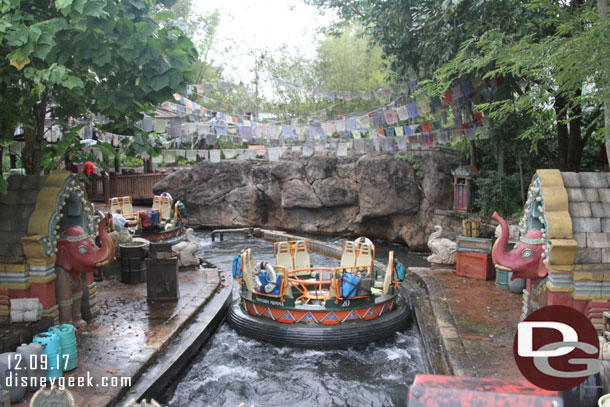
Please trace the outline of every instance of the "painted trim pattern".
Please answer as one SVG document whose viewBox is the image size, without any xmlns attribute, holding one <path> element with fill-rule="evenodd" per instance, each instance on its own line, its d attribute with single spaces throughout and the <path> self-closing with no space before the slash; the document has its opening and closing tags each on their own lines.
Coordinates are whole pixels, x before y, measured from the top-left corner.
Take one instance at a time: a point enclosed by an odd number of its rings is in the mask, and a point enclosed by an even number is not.
<svg viewBox="0 0 610 407">
<path fill-rule="evenodd" d="M 255 317 L 267 318 L 280 323 L 289 324 L 307 323 L 319 325 L 337 325 L 352 321 L 367 321 L 375 319 L 388 312 L 393 311 L 396 307 L 396 299 L 395 297 L 385 302 L 365 307 L 341 310 L 315 310 L 283 309 L 255 303 L 242 297 L 241 302 L 241 307 L 243 311 Z"/>
</svg>

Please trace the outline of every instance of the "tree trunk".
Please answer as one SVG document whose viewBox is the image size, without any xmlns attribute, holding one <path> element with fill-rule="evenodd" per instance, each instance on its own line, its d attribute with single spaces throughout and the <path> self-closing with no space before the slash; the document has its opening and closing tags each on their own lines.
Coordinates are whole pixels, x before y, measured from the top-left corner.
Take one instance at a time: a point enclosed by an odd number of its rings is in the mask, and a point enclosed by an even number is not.
<svg viewBox="0 0 610 407">
<path fill-rule="evenodd" d="M 605 134 L 605 138 L 606 150 L 609 163 L 610 165 L 610 96 L 607 96 L 604 101 L 604 114 Z M 608 0 L 597 0 L 598 11 L 600 18 L 604 20 L 608 18 Z"/>
<path fill-rule="evenodd" d="M 473 140 L 469 140 L 470 158 L 470 165 L 474 167 L 476 167 L 476 156 L 475 141 Z"/>
<path fill-rule="evenodd" d="M 554 109 L 556 114 L 557 128 L 558 146 L 557 150 L 558 156 L 558 162 L 559 170 L 564 171 L 567 169 L 568 145 L 569 134 L 566 122 L 567 114 L 566 110 L 567 104 L 565 97 L 562 95 L 557 95 L 555 98 Z"/>
<path fill-rule="evenodd" d="M 153 167 L 152 158 L 150 158 L 144 160 L 144 172 L 147 173 L 152 173 L 153 171 Z"/>
<path fill-rule="evenodd" d="M 25 169 L 27 175 L 40 175 L 42 167 L 42 156 L 44 141 L 43 137 L 44 133 L 47 102 L 47 91 L 42 94 L 40 101 L 32 108 L 32 120 L 31 126 L 25 126 L 25 145 L 22 154 L 22 164 Z"/>
<path fill-rule="evenodd" d="M 120 173 L 120 161 L 118 153 L 115 157 L 114 155 L 114 171 L 116 175 L 119 175 Z"/>
<path fill-rule="evenodd" d="M 567 158 L 566 162 L 568 171 L 577 172 L 580 170 L 581 157 L 584 146 L 582 143 L 582 110 L 578 101 L 574 103 L 570 102 L 570 112 L 569 133 L 567 154 Z M 581 92 L 579 90 L 575 95 L 576 101 L 581 96 Z"/>
<path fill-rule="evenodd" d="M 521 161 L 519 161 L 518 165 L 519 165 L 520 184 L 522 203 L 524 204 L 526 201 L 526 197 L 525 199 L 526 194 L 524 178 L 523 170 L 523 166 Z"/>
<path fill-rule="evenodd" d="M 497 170 L 499 174 L 504 175 L 505 175 L 505 149 L 504 147 L 501 143 L 498 147 L 497 166 Z"/>
</svg>

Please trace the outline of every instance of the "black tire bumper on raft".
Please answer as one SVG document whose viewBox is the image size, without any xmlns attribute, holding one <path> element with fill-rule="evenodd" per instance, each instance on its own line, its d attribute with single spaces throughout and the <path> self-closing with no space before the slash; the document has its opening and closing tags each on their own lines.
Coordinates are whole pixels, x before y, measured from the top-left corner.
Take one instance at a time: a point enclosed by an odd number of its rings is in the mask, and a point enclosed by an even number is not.
<svg viewBox="0 0 610 407">
<path fill-rule="evenodd" d="M 282 346 L 289 346 L 301 348 L 326 349 L 339 349 L 343 348 L 365 346 L 373 342 L 391 338 L 395 333 L 407 327 L 410 320 L 410 312 L 404 299 L 399 302 L 396 309 L 376 319 L 367 321 L 352 321 L 337 325 L 285 324 L 266 319 L 254 317 L 244 312 L 240 306 L 240 299 L 236 299 L 229 308 L 227 318 L 228 323 L 238 334 Z"/>
</svg>

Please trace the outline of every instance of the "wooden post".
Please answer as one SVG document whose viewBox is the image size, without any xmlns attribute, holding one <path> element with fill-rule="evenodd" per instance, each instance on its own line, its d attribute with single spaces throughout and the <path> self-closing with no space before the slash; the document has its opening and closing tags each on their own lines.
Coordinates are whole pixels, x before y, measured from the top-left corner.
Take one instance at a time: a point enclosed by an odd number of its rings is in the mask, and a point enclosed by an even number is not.
<svg viewBox="0 0 610 407">
<path fill-rule="evenodd" d="M 120 158 L 119 160 L 120 153 L 118 147 L 116 148 L 117 152 L 117 155 L 114 156 L 114 170 L 115 174 L 119 175 L 120 173 Z"/>
<path fill-rule="evenodd" d="M 104 171 L 102 175 L 103 191 L 105 203 L 109 201 L 111 197 L 110 190 L 110 177 L 108 173 Z"/>
<path fill-rule="evenodd" d="M 147 173 L 153 173 L 153 166 L 152 159 L 150 158 L 145 160 L 144 161 L 144 172 Z"/>
</svg>

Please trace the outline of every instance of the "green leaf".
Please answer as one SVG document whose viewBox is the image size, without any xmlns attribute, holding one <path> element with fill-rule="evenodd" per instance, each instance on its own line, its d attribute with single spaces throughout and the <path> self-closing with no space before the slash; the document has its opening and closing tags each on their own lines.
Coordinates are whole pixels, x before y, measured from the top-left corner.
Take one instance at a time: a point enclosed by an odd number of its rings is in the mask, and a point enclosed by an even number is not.
<svg viewBox="0 0 610 407">
<path fill-rule="evenodd" d="M 103 9 L 106 5 L 106 1 L 101 1 L 86 1 L 83 14 L 88 16 L 95 17 L 101 17 L 109 14 Z"/>
<path fill-rule="evenodd" d="M 49 53 L 52 49 L 53 47 L 50 45 L 43 44 L 39 44 L 35 49 L 31 56 L 45 60 Z"/>
<path fill-rule="evenodd" d="M 172 13 L 168 11 L 162 11 L 155 14 L 155 19 L 158 21 L 163 21 L 169 19 L 174 19 L 175 17 L 176 16 Z"/>
<path fill-rule="evenodd" d="M 140 10 L 144 9 L 146 6 L 146 5 L 143 1 L 139 0 L 129 0 L 129 3 L 134 7 Z"/>
<path fill-rule="evenodd" d="M 152 79 L 149 84 L 151 88 L 155 91 L 159 91 L 169 85 L 169 79 L 168 75 L 161 75 Z"/>
<path fill-rule="evenodd" d="M 76 87 L 83 88 L 84 84 L 80 78 L 73 76 L 69 76 L 69 77 L 65 79 L 62 83 L 62 87 L 63 86 L 69 89 L 72 89 Z"/>
<path fill-rule="evenodd" d="M 176 3 L 176 0 L 161 0 L 161 2 L 165 7 L 170 8 Z"/>
<path fill-rule="evenodd" d="M 1 20 L 0 21 L 0 33 L 4 33 L 11 27 L 13 27 L 13 24 L 10 22 L 3 19 Z"/>
<path fill-rule="evenodd" d="M 19 47 L 28 42 L 29 34 L 28 29 L 24 26 L 18 26 L 11 30 L 6 34 L 7 45 L 11 47 Z"/>
<path fill-rule="evenodd" d="M 110 63 L 111 61 L 111 54 L 106 49 L 96 60 L 96 64 L 100 66 L 103 66 Z"/>
<path fill-rule="evenodd" d="M 45 91 L 46 87 L 44 84 L 40 83 L 39 83 L 32 89 L 32 93 L 35 94 L 40 98 L 43 92 Z"/>
<path fill-rule="evenodd" d="M 20 7 L 21 0 L 3 0 L 0 4 L 0 13 L 2 13 L 3 14 L 15 9 L 19 9 Z"/>
<path fill-rule="evenodd" d="M 83 15 L 84 13 L 84 8 L 86 1 L 87 0 L 74 0 L 73 5 L 74 10 L 78 12 L 79 14 Z"/>
<path fill-rule="evenodd" d="M 35 27 L 31 27 L 30 30 L 29 37 L 32 42 L 37 42 L 41 35 L 42 35 L 42 31 L 39 28 Z"/>
<path fill-rule="evenodd" d="M 74 0 L 56 0 L 55 3 L 57 10 L 63 10 L 70 7 L 72 4 Z"/>
<path fill-rule="evenodd" d="M 7 192 L 8 185 L 8 181 L 4 179 L 4 177 L 3 177 L 1 178 L 0 179 L 0 195 L 5 195 Z"/>
</svg>

